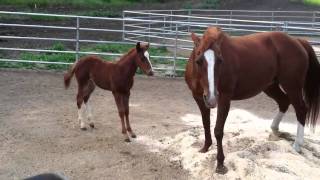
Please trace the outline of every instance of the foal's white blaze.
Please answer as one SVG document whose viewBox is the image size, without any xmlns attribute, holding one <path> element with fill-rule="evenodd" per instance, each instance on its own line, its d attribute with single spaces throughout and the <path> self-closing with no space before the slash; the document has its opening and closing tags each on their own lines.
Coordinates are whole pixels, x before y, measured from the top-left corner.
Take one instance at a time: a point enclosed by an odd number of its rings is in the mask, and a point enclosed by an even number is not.
<svg viewBox="0 0 320 180">
<path fill-rule="evenodd" d="M 277 132 L 279 129 L 279 125 L 284 115 L 284 113 L 283 112 L 279 112 L 273 120 L 272 123 L 271 128 L 273 132 Z"/>
<path fill-rule="evenodd" d="M 214 51 L 210 49 L 206 51 L 205 51 L 204 55 L 208 65 L 207 68 L 208 68 L 207 71 L 208 76 L 209 90 L 209 97 L 210 99 L 214 98 L 214 89 L 215 91 L 214 82 L 214 72 L 215 58 Z"/>
<path fill-rule="evenodd" d="M 153 71 L 153 68 L 151 63 L 150 58 L 148 51 L 145 51 L 144 55 L 147 59 L 149 63 L 151 68 L 150 71 Z"/>
<path fill-rule="evenodd" d="M 301 152 L 301 150 L 300 146 L 303 145 L 304 139 L 304 126 L 299 122 L 298 121 L 297 131 L 297 135 L 295 141 L 293 145 L 294 149 L 298 152 Z"/>
</svg>

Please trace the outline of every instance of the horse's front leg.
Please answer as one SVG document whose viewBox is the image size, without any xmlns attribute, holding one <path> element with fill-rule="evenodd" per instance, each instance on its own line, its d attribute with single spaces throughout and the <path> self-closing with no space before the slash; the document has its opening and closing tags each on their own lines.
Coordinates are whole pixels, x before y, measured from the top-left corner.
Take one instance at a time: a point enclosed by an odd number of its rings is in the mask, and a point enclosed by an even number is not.
<svg viewBox="0 0 320 180">
<path fill-rule="evenodd" d="M 203 126 L 205 135 L 205 142 L 203 146 L 199 151 L 199 152 L 203 153 L 207 152 L 209 148 L 212 144 L 211 132 L 210 127 L 210 109 L 206 107 L 206 106 L 203 99 L 202 94 L 200 95 L 193 94 L 193 96 L 200 110 L 202 117 Z"/>
<path fill-rule="evenodd" d="M 129 101 L 130 93 L 131 92 L 127 93 L 124 97 L 123 101 L 125 109 L 126 126 L 127 131 L 132 138 L 136 138 L 136 134 L 133 131 L 130 124 L 129 117 Z"/>
<path fill-rule="evenodd" d="M 117 105 L 118 111 L 121 121 L 122 131 L 121 131 L 124 137 L 124 139 L 126 142 L 130 142 L 129 136 L 127 135 L 127 131 L 125 125 L 124 119 L 125 113 L 125 106 L 123 102 L 124 96 L 124 94 L 113 92 L 114 97 Z"/>
<path fill-rule="evenodd" d="M 215 136 L 217 143 L 217 165 L 216 172 L 220 174 L 225 174 L 228 170 L 224 165 L 224 161 L 225 157 L 223 152 L 222 139 L 223 139 L 224 127 L 226 119 L 227 118 L 230 107 L 230 99 L 231 99 L 229 95 L 221 94 L 220 94 L 218 98 L 218 108 L 216 124 L 214 131 Z"/>
</svg>

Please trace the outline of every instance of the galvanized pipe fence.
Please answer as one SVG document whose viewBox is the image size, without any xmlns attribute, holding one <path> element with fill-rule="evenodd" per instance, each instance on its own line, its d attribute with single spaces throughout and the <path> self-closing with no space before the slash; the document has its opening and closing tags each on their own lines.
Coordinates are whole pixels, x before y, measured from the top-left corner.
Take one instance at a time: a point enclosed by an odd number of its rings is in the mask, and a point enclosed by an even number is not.
<svg viewBox="0 0 320 180">
<path fill-rule="evenodd" d="M 151 55 L 151 60 L 156 60 L 160 64 L 166 64 L 165 66 L 155 65 L 155 69 L 159 71 L 167 71 L 175 76 L 176 71 L 184 71 L 184 67 L 177 67 L 178 61 L 186 61 L 194 45 L 190 39 L 190 32 L 194 32 L 200 34 L 209 26 L 220 26 L 226 31 L 233 35 L 249 34 L 254 32 L 277 31 L 284 31 L 291 35 L 307 37 L 312 44 L 320 44 L 320 12 L 316 11 L 312 12 L 300 11 L 296 12 L 286 11 L 252 11 L 230 10 L 201 10 L 193 9 L 191 10 L 157 10 L 135 11 L 123 11 L 123 17 L 118 18 L 65 15 L 38 13 L 31 13 L 0 11 L 0 16 L 44 17 L 63 18 L 73 22 L 72 26 L 55 25 L 55 23 L 35 24 L 29 24 L 28 21 L 19 23 L 6 21 L 0 19 L 0 28 L 27 29 L 33 29 L 33 31 L 60 31 L 62 35 L 64 31 L 71 31 L 75 35 L 71 37 L 58 37 L 55 33 L 54 37 L 43 37 L 23 35 L 6 35 L 0 34 L 0 40 L 31 41 L 44 41 L 69 43 L 73 44 L 73 50 L 54 50 L 46 48 L 10 47 L 0 46 L 0 51 L 9 52 L 14 51 L 25 52 L 48 53 L 58 53 L 75 54 L 75 61 L 82 55 L 87 54 L 117 56 L 121 56 L 123 54 L 108 52 L 95 52 L 82 50 L 83 44 L 129 44 L 134 47 L 137 41 L 150 42 L 152 47 L 167 48 L 169 51 L 168 55 Z M 69 62 L 58 62 L 38 61 L 31 59 L 24 59 L 0 57 L 0 61 L 11 62 L 37 63 L 52 64 L 72 64 Z M 95 39 L 89 39 L 83 36 L 84 33 L 95 33 Z M 106 36 L 102 39 L 97 37 L 110 33 L 114 36 L 111 40 Z M 114 27 L 104 26 L 109 24 L 118 24 Z M 95 24 L 95 27 L 91 27 L 91 24 Z M 97 23 L 90 22 L 100 21 Z"/>
</svg>

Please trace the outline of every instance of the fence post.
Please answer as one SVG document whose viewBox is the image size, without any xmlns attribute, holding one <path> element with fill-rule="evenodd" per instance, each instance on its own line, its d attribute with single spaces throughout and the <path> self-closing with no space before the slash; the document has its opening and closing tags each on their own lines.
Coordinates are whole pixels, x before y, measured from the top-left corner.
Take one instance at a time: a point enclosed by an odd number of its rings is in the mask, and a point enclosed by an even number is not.
<svg viewBox="0 0 320 180">
<path fill-rule="evenodd" d="M 174 11 L 170 10 L 170 31 L 172 31 L 172 24 L 173 16 L 173 12 Z"/>
<path fill-rule="evenodd" d="M 148 17 L 149 21 L 148 26 L 148 42 L 150 42 L 150 35 L 151 21 L 151 14 L 149 14 Z M 149 10 L 148 13 L 151 13 Z"/>
<path fill-rule="evenodd" d="M 284 27 L 283 31 L 286 32 L 288 32 L 288 22 L 286 21 L 284 21 Z"/>
<path fill-rule="evenodd" d="M 317 12 L 313 11 L 312 23 L 312 27 L 313 29 L 316 21 L 316 13 Z"/>
<path fill-rule="evenodd" d="M 232 19 L 233 11 L 231 9 L 229 19 L 229 24 L 232 24 Z"/>
<path fill-rule="evenodd" d="M 176 24 L 175 31 L 175 45 L 174 58 L 174 62 L 173 73 L 173 77 L 177 76 L 176 75 L 176 67 L 177 53 L 177 46 L 178 32 L 178 24 Z"/>
<path fill-rule="evenodd" d="M 190 19 L 191 13 L 191 9 L 189 9 L 188 12 L 188 32 L 190 32 Z"/>
<path fill-rule="evenodd" d="M 272 22 L 271 27 L 271 31 L 273 31 L 274 21 L 274 12 L 273 10 L 271 15 L 272 17 L 271 18 Z"/>
<path fill-rule="evenodd" d="M 165 44 L 166 30 L 166 17 L 164 14 L 163 23 L 163 28 L 162 32 L 163 34 L 162 35 L 163 39 L 162 40 L 162 44 Z"/>
<path fill-rule="evenodd" d="M 80 28 L 79 30 L 80 26 L 79 17 L 77 17 L 76 20 L 76 61 L 80 60 L 79 59 L 79 34 Z"/>
<path fill-rule="evenodd" d="M 122 29 L 123 31 L 122 36 L 122 40 L 125 41 L 125 13 L 123 10 L 122 15 L 122 19 L 123 23 L 122 24 L 123 28 Z"/>
</svg>

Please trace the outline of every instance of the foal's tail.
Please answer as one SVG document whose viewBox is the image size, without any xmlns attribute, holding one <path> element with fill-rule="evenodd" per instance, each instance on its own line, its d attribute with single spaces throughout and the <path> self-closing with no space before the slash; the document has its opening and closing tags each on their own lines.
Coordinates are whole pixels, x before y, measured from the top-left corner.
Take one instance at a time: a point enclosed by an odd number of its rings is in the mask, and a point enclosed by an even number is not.
<svg viewBox="0 0 320 180">
<path fill-rule="evenodd" d="M 304 87 L 304 96 L 308 107 L 307 118 L 306 124 L 307 124 L 313 128 L 316 126 L 317 121 L 319 113 L 320 95 L 320 65 L 315 52 L 310 44 L 305 40 L 299 39 L 300 43 L 301 43 L 308 53 L 309 59 L 309 65 L 306 77 L 306 79 Z"/>
<path fill-rule="evenodd" d="M 68 72 L 64 74 L 64 84 L 66 90 L 70 85 L 70 83 L 75 71 L 75 69 L 77 62 L 75 62 L 68 71 Z"/>
</svg>

